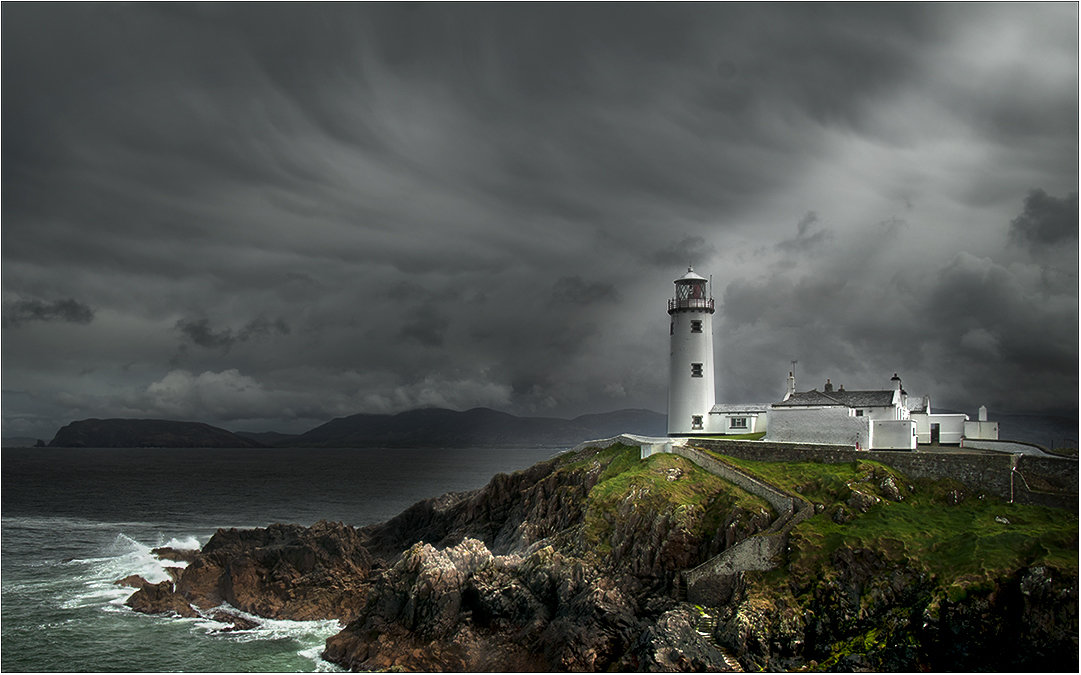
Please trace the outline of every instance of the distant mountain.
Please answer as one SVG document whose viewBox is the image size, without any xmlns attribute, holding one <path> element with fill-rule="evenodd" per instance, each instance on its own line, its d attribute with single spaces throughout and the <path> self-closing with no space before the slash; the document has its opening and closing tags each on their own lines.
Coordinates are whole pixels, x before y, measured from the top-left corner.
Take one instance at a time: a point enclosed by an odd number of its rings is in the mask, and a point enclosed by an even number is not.
<svg viewBox="0 0 1081 675">
<path fill-rule="evenodd" d="M 147 419 L 89 419 L 73 422 L 60 429 L 50 443 L 48 447 L 150 447 L 173 448 L 191 447 L 226 448 L 265 447 L 261 443 L 241 437 L 228 431 L 202 423 Z"/>
<path fill-rule="evenodd" d="M 236 431 L 235 434 L 240 437 L 251 440 L 263 445 L 270 446 L 284 447 L 289 445 L 297 438 L 298 434 L 289 434 L 270 431 L 264 432 Z"/>
<path fill-rule="evenodd" d="M 464 412 L 441 409 L 419 409 L 392 415 L 361 414 L 335 419 L 288 441 L 289 445 L 304 447 L 369 447 L 374 446 L 397 447 L 536 446 L 568 446 L 590 439 L 614 436 L 620 433 L 634 433 L 646 435 L 664 435 L 666 431 L 666 416 L 648 410 L 626 410 L 567 419 L 543 417 L 520 417 L 485 408 L 475 408 Z"/>
</svg>

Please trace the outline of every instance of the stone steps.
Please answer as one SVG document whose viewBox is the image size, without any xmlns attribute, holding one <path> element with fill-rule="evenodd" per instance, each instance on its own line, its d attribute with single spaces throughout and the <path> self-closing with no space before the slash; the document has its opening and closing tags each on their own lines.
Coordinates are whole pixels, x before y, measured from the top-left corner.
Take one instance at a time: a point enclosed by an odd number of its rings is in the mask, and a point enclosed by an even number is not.
<svg viewBox="0 0 1081 675">
<path fill-rule="evenodd" d="M 699 636 L 717 649 L 721 654 L 724 661 L 730 672 L 744 672 L 741 665 L 731 652 L 717 642 L 714 636 L 714 632 L 718 623 L 717 617 L 701 610 L 698 621 L 696 622 L 695 629 Z"/>
</svg>

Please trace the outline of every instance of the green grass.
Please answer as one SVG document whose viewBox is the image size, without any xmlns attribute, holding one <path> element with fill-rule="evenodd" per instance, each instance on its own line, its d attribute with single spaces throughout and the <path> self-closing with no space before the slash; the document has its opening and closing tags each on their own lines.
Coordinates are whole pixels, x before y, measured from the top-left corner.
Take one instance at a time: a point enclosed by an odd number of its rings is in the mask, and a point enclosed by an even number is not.
<svg viewBox="0 0 1081 675">
<path fill-rule="evenodd" d="M 740 508 L 753 513 L 765 512 L 771 520 L 775 516 L 767 502 L 708 472 L 678 455 L 663 453 L 641 460 L 638 447 L 615 445 L 591 454 L 586 453 L 562 466 L 559 470 L 582 470 L 599 463 L 604 468 L 587 498 L 584 533 L 585 540 L 600 555 L 611 549 L 610 535 L 619 524 L 620 512 L 637 511 L 649 514 L 671 514 L 675 525 L 684 528 L 694 536 L 707 537 L 718 530 L 733 509 Z M 675 481 L 668 479 L 677 474 Z"/>
<path fill-rule="evenodd" d="M 992 498 L 980 499 L 954 480 L 912 480 L 900 472 L 876 462 L 860 461 L 843 464 L 804 462 L 760 462 L 721 456 L 726 460 L 776 485 L 801 494 L 826 509 L 793 529 L 791 570 L 796 576 L 816 574 L 832 552 L 841 546 L 871 548 L 889 559 L 917 561 L 933 576 L 946 580 L 963 578 L 978 585 L 981 579 L 1038 563 L 1076 572 L 1078 565 L 1078 519 L 1075 513 L 1045 507 L 1011 504 Z M 864 514 L 845 504 L 854 489 L 881 499 Z M 902 494 L 902 501 L 886 500 L 882 483 L 889 475 Z M 854 518 L 845 524 L 836 523 L 831 516 L 840 507 L 846 508 Z M 969 493 L 961 504 L 952 504 L 949 495 L 956 490 Z"/>
</svg>

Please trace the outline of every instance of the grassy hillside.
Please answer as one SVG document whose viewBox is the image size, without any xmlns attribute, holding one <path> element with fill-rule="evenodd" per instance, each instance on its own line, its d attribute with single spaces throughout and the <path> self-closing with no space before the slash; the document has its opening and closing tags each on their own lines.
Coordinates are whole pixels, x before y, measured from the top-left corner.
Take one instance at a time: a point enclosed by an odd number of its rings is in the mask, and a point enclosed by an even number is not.
<svg viewBox="0 0 1081 675">
<path fill-rule="evenodd" d="M 730 612 L 730 626 L 759 622 L 769 625 L 771 644 L 756 644 L 746 635 L 728 632 L 729 639 L 751 654 L 750 663 L 773 670 L 794 667 L 831 670 L 983 670 L 997 664 L 1007 670 L 1073 670 L 1077 648 L 1078 516 L 1060 509 L 1008 503 L 971 491 L 957 481 L 912 479 L 883 464 L 867 461 L 838 464 L 803 462 L 759 462 L 714 455 L 814 503 L 817 514 L 792 529 L 787 559 L 774 571 L 748 574 L 746 594 Z M 1025 648 L 1011 646 L 1022 635 Z"/>
<path fill-rule="evenodd" d="M 869 546 L 922 562 L 931 574 L 952 577 L 981 576 L 1027 565 L 1044 564 L 1064 569 L 1078 568 L 1078 517 L 1059 509 L 1007 503 L 973 494 L 957 481 L 945 480 L 910 479 L 902 473 L 877 462 L 861 461 L 845 464 L 759 462 L 725 457 L 723 459 L 824 507 L 821 513 L 798 526 L 794 532 L 798 545 L 796 571 L 808 569 L 839 546 Z M 853 503 L 867 504 L 865 513 Z"/>
</svg>

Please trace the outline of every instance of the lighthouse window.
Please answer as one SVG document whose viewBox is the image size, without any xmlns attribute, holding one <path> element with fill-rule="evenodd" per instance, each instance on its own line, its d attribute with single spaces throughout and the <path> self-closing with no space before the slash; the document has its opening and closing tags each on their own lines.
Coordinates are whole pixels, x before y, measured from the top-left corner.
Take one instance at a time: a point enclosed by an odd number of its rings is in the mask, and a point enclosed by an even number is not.
<svg viewBox="0 0 1081 675">
<path fill-rule="evenodd" d="M 703 377 L 703 363 L 691 363 L 691 377 Z"/>
<path fill-rule="evenodd" d="M 703 430 L 703 416 L 699 415 L 692 415 L 692 421 L 691 428 L 697 430 Z"/>
<path fill-rule="evenodd" d="M 746 417 L 734 417 L 730 419 L 730 428 L 735 429 L 748 429 L 748 421 Z"/>
<path fill-rule="evenodd" d="M 702 333 L 702 320 L 691 320 L 691 333 Z"/>
<path fill-rule="evenodd" d="M 670 335 L 674 335 L 674 321 L 670 323 Z"/>
</svg>

